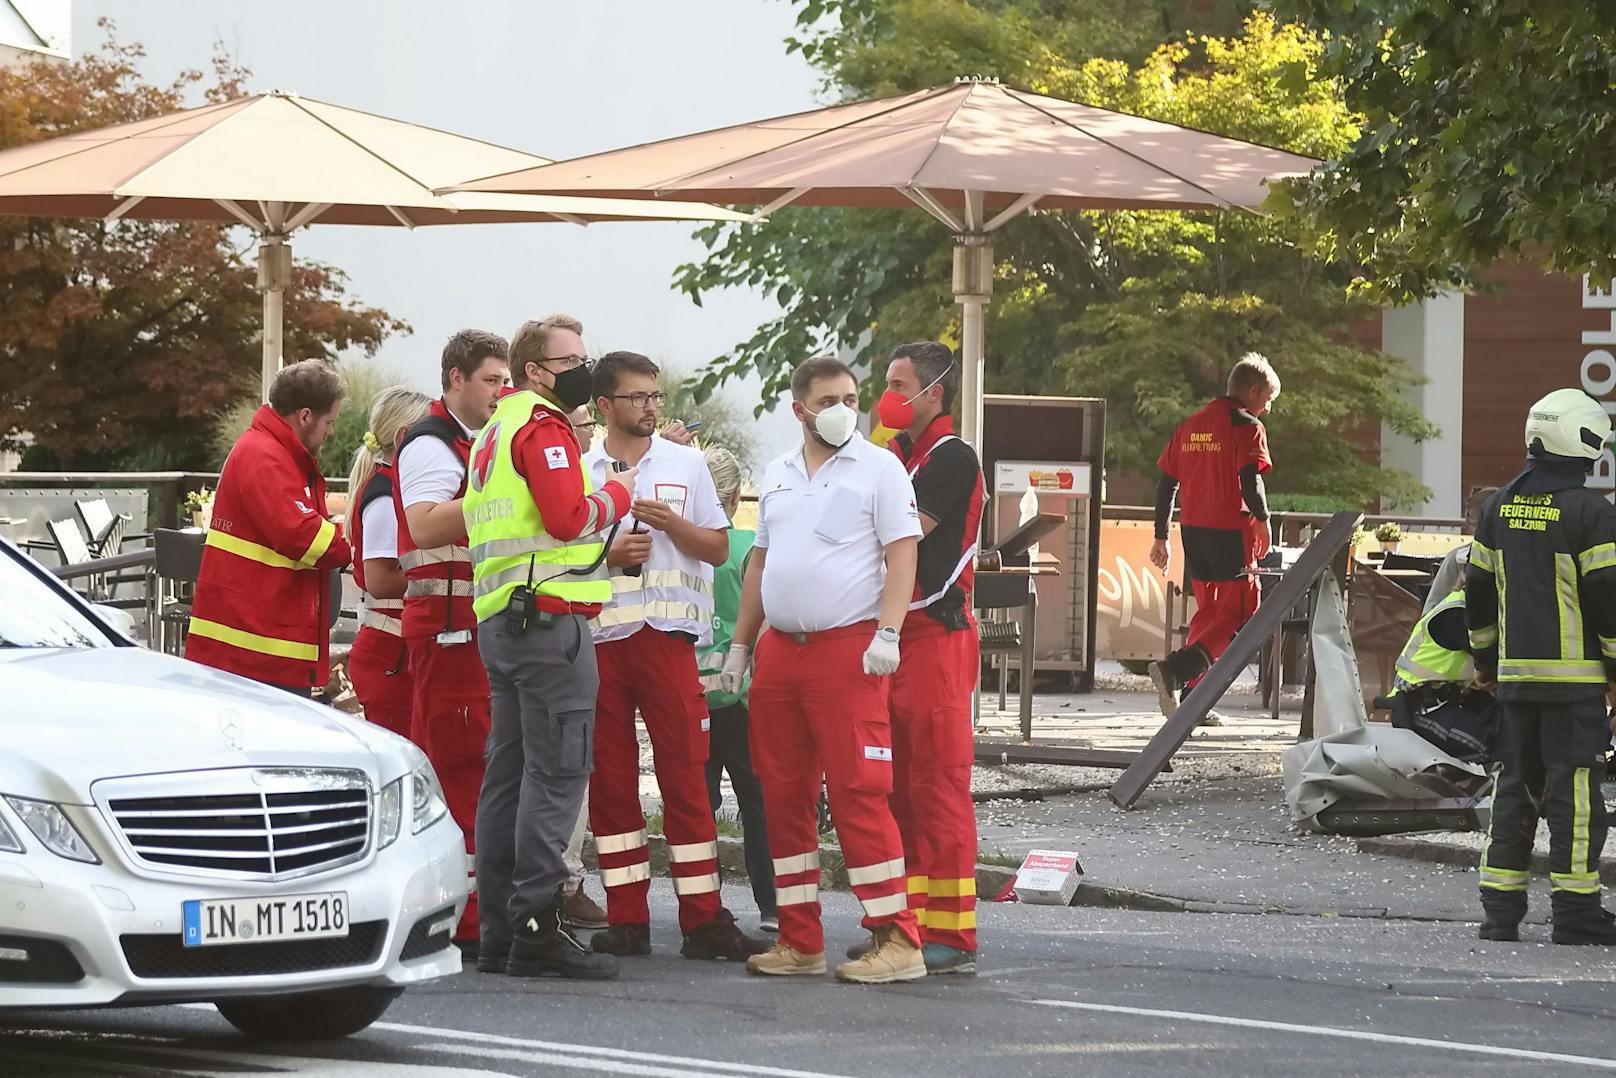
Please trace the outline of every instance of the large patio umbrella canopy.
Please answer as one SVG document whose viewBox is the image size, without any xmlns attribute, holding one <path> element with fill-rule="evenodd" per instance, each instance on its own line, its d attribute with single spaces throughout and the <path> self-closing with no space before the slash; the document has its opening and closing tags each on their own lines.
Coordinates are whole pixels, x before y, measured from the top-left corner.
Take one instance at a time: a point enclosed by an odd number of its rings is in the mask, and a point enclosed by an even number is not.
<svg viewBox="0 0 1616 1078">
<path fill-rule="evenodd" d="M 290 274 L 289 236 L 295 229 L 317 223 L 410 227 L 429 225 L 546 221 L 582 224 L 598 221 L 742 219 L 740 214 L 706 205 L 667 201 L 482 194 L 434 194 L 434 189 L 466 176 L 531 168 L 549 163 L 548 159 L 441 131 L 278 92 L 186 110 L 143 121 L 62 136 L 0 152 L 0 214 L 217 222 L 246 225 L 260 235 L 259 285 L 264 295 L 263 374 L 265 393 L 281 363 L 282 293 Z"/>
<path fill-rule="evenodd" d="M 789 204 L 873 208 L 920 206 L 957 234 L 953 289 L 962 309 L 964 435 L 979 442 L 983 351 L 982 311 L 993 281 L 989 234 L 1028 209 L 1225 209 L 1260 205 L 1266 180 L 1305 173 L 1317 163 L 1312 159 L 1243 141 L 974 80 L 897 97 L 822 109 L 497 175 L 455 186 L 452 191 L 585 195 L 617 198 L 674 197 L 762 207 L 761 214 Z"/>
</svg>

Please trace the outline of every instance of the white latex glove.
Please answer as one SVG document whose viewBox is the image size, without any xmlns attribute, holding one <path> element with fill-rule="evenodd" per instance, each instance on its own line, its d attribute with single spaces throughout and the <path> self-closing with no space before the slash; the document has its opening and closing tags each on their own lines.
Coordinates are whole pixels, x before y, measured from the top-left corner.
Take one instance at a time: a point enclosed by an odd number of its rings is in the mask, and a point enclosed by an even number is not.
<svg viewBox="0 0 1616 1078">
<path fill-rule="evenodd" d="M 900 658 L 898 633 L 896 629 L 888 627 L 879 629 L 863 656 L 863 669 L 866 674 L 882 677 L 891 675 L 898 669 Z"/>
<path fill-rule="evenodd" d="M 750 660 L 750 649 L 744 645 L 733 644 L 730 648 L 720 674 L 718 685 L 721 692 L 732 694 L 740 692 Z"/>
</svg>

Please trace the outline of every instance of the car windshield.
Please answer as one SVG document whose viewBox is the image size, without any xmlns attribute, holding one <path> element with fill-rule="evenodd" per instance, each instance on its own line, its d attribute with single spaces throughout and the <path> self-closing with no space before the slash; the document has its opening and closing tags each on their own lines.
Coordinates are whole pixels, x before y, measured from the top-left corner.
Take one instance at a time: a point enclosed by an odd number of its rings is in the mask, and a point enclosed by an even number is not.
<svg viewBox="0 0 1616 1078">
<path fill-rule="evenodd" d="M 97 648 L 113 646 L 111 639 L 95 622 L 18 560 L 21 556 L 0 547 L 0 648 Z"/>
</svg>

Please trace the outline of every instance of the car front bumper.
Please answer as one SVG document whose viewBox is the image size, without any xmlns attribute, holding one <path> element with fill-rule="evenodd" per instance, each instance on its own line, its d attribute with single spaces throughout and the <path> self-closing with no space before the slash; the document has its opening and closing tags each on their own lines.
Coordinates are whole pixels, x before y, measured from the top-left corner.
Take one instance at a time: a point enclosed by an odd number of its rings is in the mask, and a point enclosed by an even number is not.
<svg viewBox="0 0 1616 1078">
<path fill-rule="evenodd" d="M 449 939 L 466 903 L 468 888 L 464 839 L 448 814 L 416 835 L 405 834 L 378 854 L 339 869 L 272 884 L 137 874 L 119 862 L 116 850 L 104 865 L 79 864 L 33 846 L 28 854 L 0 853 L 0 1008 L 57 1008 L 188 1001 L 312 991 L 353 986 L 399 988 L 459 973 L 462 958 Z M 252 898 L 336 891 L 347 892 L 351 924 L 348 938 L 183 947 L 181 934 L 182 902 L 193 899 Z"/>
</svg>

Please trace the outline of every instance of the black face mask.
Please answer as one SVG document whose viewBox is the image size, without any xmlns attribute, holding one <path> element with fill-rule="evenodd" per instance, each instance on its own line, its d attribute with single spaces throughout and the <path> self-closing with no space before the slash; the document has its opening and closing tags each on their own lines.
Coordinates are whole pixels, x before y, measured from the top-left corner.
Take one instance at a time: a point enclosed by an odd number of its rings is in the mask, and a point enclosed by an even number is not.
<svg viewBox="0 0 1616 1078">
<path fill-rule="evenodd" d="M 593 377 L 591 372 L 586 366 L 580 365 L 571 369 L 556 374 L 552 391 L 556 401 L 566 409 L 570 411 L 591 400 L 593 385 Z"/>
</svg>

